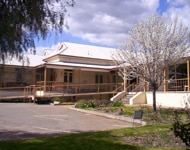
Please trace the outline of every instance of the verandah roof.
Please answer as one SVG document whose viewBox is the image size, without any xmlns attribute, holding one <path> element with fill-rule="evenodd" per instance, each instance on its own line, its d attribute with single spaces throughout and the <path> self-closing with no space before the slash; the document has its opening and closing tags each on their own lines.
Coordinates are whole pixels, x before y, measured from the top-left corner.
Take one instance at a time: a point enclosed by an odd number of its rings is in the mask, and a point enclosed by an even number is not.
<svg viewBox="0 0 190 150">
<path fill-rule="evenodd" d="M 10 59 L 6 59 L 4 65 L 13 66 L 21 66 L 34 67 L 44 64 L 44 61 L 42 60 L 44 56 L 42 55 L 41 55 L 25 54 L 24 57 L 24 59 L 20 61 L 14 57 Z"/>
<path fill-rule="evenodd" d="M 117 69 L 117 66 L 109 65 L 103 65 L 87 64 L 79 63 L 63 62 L 52 62 L 50 63 L 46 63 L 47 68 L 62 68 L 73 69 L 80 68 L 82 70 L 96 71 L 99 70 L 108 72 L 108 71 L 112 70 Z"/>
</svg>

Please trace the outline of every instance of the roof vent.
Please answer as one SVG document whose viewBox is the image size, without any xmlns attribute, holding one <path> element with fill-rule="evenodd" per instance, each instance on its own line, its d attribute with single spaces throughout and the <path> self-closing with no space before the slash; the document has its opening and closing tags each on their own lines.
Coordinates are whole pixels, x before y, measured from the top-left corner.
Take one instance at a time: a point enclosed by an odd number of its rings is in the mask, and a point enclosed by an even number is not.
<svg viewBox="0 0 190 150">
<path fill-rule="evenodd" d="M 63 41 L 58 48 L 58 51 L 61 51 L 67 48 L 67 47 Z"/>
</svg>

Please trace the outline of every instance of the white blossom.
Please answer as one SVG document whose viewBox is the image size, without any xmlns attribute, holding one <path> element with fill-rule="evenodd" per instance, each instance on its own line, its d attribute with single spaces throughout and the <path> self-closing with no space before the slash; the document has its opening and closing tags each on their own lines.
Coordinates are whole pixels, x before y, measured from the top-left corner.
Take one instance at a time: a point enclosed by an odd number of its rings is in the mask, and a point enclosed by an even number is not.
<svg viewBox="0 0 190 150">
<path fill-rule="evenodd" d="M 178 63 L 186 56 L 189 54 L 190 48 L 189 50 L 190 44 L 190 35 L 187 27 L 183 26 L 183 24 L 179 23 L 177 16 L 173 21 L 172 19 L 167 21 L 162 17 L 156 15 L 141 21 L 137 24 L 130 30 L 129 35 L 126 41 L 117 51 L 114 55 L 114 59 L 117 64 L 120 64 L 121 68 L 121 74 L 124 74 L 123 68 L 125 68 L 125 71 L 129 74 L 125 76 L 136 75 L 144 79 L 149 83 L 153 90 L 155 93 L 157 89 L 162 83 L 164 78 L 164 69 L 168 68 L 168 66 Z M 122 62 L 126 62 L 125 63 L 121 65 Z M 133 72 L 133 74 L 130 73 Z"/>
</svg>

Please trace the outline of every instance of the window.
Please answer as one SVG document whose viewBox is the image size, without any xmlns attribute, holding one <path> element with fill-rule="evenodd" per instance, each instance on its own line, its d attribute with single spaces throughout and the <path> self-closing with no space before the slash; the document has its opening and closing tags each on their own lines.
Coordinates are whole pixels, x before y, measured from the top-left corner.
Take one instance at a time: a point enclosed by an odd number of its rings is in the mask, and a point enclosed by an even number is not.
<svg viewBox="0 0 190 150">
<path fill-rule="evenodd" d="M 95 83 L 103 83 L 103 75 L 95 75 Z"/>
<path fill-rule="evenodd" d="M 73 78 L 73 74 L 72 71 L 65 71 L 64 74 L 64 82 L 68 83 L 72 83 Z"/>
</svg>

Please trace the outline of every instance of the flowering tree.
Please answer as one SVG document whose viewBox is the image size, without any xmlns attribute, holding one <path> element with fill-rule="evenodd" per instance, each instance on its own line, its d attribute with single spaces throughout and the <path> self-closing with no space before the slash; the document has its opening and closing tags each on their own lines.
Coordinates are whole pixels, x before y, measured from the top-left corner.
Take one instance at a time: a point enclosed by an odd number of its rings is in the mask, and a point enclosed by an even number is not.
<svg viewBox="0 0 190 150">
<path fill-rule="evenodd" d="M 153 92 L 153 110 L 156 111 L 156 92 L 158 88 L 162 83 L 164 79 L 164 70 L 169 66 L 180 62 L 185 55 L 189 52 L 190 43 L 190 35 L 187 27 L 180 24 L 177 17 L 173 20 L 166 21 L 163 17 L 155 15 L 142 21 L 135 25 L 129 32 L 128 37 L 125 43 L 118 49 L 114 55 L 114 59 L 118 65 L 120 64 L 122 74 L 128 77 L 134 76 L 138 76 L 148 82 L 150 87 Z"/>
</svg>

